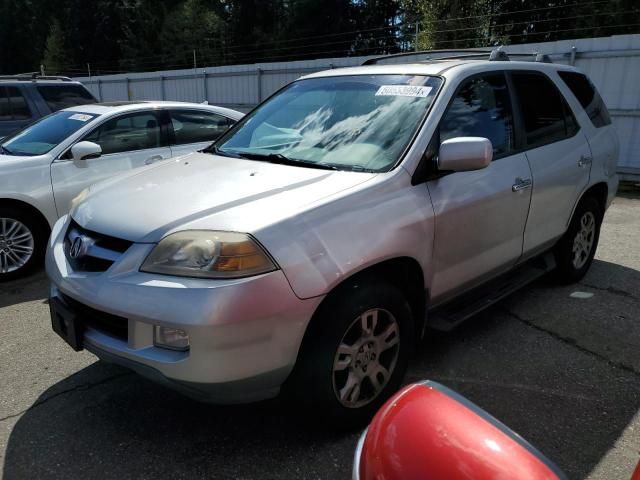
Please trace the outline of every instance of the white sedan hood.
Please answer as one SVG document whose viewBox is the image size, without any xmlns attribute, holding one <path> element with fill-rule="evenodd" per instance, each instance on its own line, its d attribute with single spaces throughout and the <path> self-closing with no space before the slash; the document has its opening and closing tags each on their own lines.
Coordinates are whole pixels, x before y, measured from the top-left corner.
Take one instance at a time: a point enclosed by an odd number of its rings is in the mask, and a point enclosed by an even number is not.
<svg viewBox="0 0 640 480">
<path fill-rule="evenodd" d="M 308 205 L 373 178 L 376 174 L 324 170 L 223 157 L 204 153 L 192 153 L 152 167 L 139 170 L 100 183 L 92 187 L 88 195 L 70 212 L 75 221 L 88 230 L 136 242 L 156 242 L 171 231 L 189 229 L 207 229 L 251 233 L 298 213 Z"/>
</svg>

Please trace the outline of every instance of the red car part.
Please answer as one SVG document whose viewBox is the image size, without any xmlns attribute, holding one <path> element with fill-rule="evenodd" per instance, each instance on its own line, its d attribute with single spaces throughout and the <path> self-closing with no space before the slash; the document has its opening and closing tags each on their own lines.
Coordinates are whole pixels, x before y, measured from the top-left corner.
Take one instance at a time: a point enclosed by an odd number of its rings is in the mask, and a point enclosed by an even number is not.
<svg viewBox="0 0 640 480">
<path fill-rule="evenodd" d="M 553 480 L 566 478 L 559 468 L 525 440 L 503 424 L 468 400 L 444 386 L 435 382 L 428 381 L 407 386 L 401 390 L 380 409 L 361 438 L 356 455 L 353 474 L 354 480 L 417 480 L 440 479 L 472 479 Z"/>
</svg>

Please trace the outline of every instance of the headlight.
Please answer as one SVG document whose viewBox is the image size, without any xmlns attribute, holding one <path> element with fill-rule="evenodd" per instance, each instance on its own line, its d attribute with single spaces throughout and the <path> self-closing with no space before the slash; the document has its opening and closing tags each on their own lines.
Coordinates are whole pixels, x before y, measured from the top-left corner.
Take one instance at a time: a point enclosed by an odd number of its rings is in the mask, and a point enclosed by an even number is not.
<svg viewBox="0 0 640 480">
<path fill-rule="evenodd" d="M 175 233 L 162 239 L 147 258 L 143 264 L 140 270 L 144 272 L 181 276 L 215 278 L 236 278 L 260 274 L 275 270 L 276 266 L 263 249 L 247 234 L 231 232 L 199 231 L 194 230 Z"/>
</svg>

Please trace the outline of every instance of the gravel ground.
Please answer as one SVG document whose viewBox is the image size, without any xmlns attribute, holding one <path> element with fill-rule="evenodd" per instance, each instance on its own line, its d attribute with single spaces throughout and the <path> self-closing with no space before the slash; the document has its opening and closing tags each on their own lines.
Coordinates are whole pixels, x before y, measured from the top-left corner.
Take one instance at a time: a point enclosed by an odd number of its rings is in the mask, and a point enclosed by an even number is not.
<svg viewBox="0 0 640 480">
<path fill-rule="evenodd" d="M 43 272 L 31 278 L 0 286 L 0 471 L 5 479 L 56 478 L 122 478 L 303 479 L 349 479 L 353 452 L 359 433 L 343 434 L 318 431 L 299 424 L 278 401 L 238 407 L 219 407 L 197 403 L 149 382 L 121 368 L 101 362 L 88 352 L 74 353 L 51 331 L 46 302 L 47 282 Z M 544 279 L 517 293 L 448 334 L 433 334 L 412 362 L 407 381 L 428 378 L 444 383 L 472 400 L 521 434 L 556 462 L 572 478 L 629 479 L 640 453 L 640 272 L 640 199 L 627 194 L 617 199 L 605 218 L 598 254 L 590 272 L 580 284 L 558 288 Z M 576 291 L 594 294 L 588 298 L 571 297 Z"/>
</svg>

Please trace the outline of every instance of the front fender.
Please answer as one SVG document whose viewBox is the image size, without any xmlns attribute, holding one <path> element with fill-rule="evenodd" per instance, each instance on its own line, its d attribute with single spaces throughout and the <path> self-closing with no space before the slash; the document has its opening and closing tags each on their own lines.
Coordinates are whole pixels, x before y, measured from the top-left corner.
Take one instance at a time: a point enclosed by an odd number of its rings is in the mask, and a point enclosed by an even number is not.
<svg viewBox="0 0 640 480">
<path fill-rule="evenodd" d="M 381 177 L 374 182 L 355 192 L 351 192 L 314 207 L 295 217 L 256 233 L 256 237 L 268 250 L 283 270 L 296 295 L 303 299 L 327 294 L 340 283 L 354 274 L 380 262 L 399 257 L 408 257 L 417 260 L 422 267 L 427 289 L 431 273 L 430 269 L 433 240 L 433 209 L 426 185 L 412 186 L 410 176 L 403 170 L 399 169 Z"/>
</svg>

